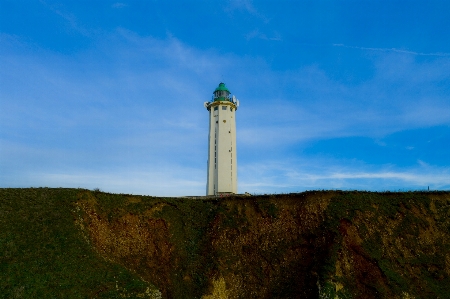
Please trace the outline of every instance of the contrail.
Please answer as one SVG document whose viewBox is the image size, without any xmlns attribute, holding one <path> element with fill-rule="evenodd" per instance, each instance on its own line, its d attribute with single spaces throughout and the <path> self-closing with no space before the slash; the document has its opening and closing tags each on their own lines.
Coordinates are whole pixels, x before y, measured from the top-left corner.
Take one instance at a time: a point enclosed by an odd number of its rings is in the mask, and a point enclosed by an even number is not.
<svg viewBox="0 0 450 299">
<path fill-rule="evenodd" d="M 450 56 L 450 53 L 440 53 L 442 52 L 434 53 L 424 53 L 399 49 L 393 48 L 376 48 L 366 47 L 350 46 L 342 44 L 332 44 L 333 46 L 338 47 L 342 47 L 354 49 L 364 50 L 379 51 L 390 52 L 394 52 L 408 54 L 423 56 L 439 56 L 441 57 Z"/>
</svg>

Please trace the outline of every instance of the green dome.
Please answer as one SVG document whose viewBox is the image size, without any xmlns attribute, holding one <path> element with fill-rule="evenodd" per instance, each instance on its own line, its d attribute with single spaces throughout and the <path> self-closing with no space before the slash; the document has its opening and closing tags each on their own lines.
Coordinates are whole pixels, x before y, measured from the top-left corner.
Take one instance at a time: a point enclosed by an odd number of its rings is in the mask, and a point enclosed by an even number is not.
<svg viewBox="0 0 450 299">
<path fill-rule="evenodd" d="M 226 86 L 225 87 L 225 83 L 220 83 L 218 87 L 216 88 L 214 92 L 219 91 L 227 91 L 229 94 L 230 92 Z"/>
</svg>

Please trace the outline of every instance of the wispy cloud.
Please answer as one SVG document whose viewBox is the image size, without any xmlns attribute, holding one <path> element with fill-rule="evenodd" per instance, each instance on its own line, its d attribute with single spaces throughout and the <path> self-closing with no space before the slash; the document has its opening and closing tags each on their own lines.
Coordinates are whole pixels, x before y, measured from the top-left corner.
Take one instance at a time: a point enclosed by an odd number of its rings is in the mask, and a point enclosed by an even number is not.
<svg viewBox="0 0 450 299">
<path fill-rule="evenodd" d="M 39 0 L 40 2 L 54 13 L 64 19 L 69 26 L 71 28 L 81 34 L 85 36 L 91 36 L 91 32 L 83 26 L 79 24 L 77 17 L 72 13 L 65 11 L 62 6 L 53 4 L 49 4 L 48 2 L 43 0 Z"/>
<path fill-rule="evenodd" d="M 76 171 L 64 172 L 43 172 L 23 173 L 19 176 L 14 175 L 7 177 L 0 176 L 9 187 L 58 187 L 79 188 L 94 189 L 98 188 L 104 191 L 118 193 L 135 194 L 157 196 L 175 196 L 198 195 L 203 194 L 205 189 L 203 174 L 196 169 L 181 168 L 174 165 L 166 165 L 167 168 L 161 168 L 163 171 L 147 170 L 134 171 L 115 169 L 113 173 L 99 172 L 92 172 L 84 170 L 81 172 Z M 169 174 L 166 169 L 171 169 L 174 171 Z M 15 181 L 20 182 L 16 184 Z"/>
<path fill-rule="evenodd" d="M 274 147 L 307 141 L 313 139 L 352 136 L 363 136 L 378 138 L 399 131 L 421 127 L 426 127 L 450 124 L 450 106 L 447 87 L 450 83 L 450 59 L 442 57 L 420 62 L 397 53 L 388 53 L 373 60 L 374 73 L 370 78 L 357 84 L 341 82 L 334 79 L 323 70 L 315 66 L 308 66 L 298 70 L 281 73 L 265 72 L 264 69 L 256 76 L 260 77 L 258 84 L 265 87 L 264 93 L 255 95 L 250 93 L 240 96 L 245 99 L 240 111 L 248 114 L 238 137 L 242 146 Z M 270 90 L 270 86 L 282 86 L 274 92 Z"/>
<path fill-rule="evenodd" d="M 67 60 L 64 56 L 49 53 L 38 59 L 9 52 L 2 63 L 9 72 L 2 75 L 3 101 L 10 112 L 3 119 L 11 118 L 14 112 L 23 113 L 25 107 L 33 107 L 42 111 L 31 116 L 28 121 L 42 122 L 52 120 L 63 126 L 75 126 L 82 120 L 85 125 L 107 123 L 114 119 L 118 125 L 132 117 L 136 121 L 170 125 L 178 124 L 184 127 L 201 128 L 202 110 L 192 110 L 192 106 L 209 99 L 211 88 L 221 81 L 219 73 L 234 79 L 232 90 L 238 90 L 242 105 L 238 113 L 239 135 L 241 144 L 249 147 L 265 145 L 275 146 L 295 143 L 310 139 L 360 135 L 367 136 L 378 136 L 414 127 L 448 124 L 450 117 L 450 106 L 447 100 L 445 89 L 438 89 L 450 80 L 448 71 L 450 61 L 446 58 L 423 62 L 386 55 L 374 61 L 376 72 L 372 78 L 357 85 L 349 85 L 333 80 L 326 72 L 315 66 L 308 66 L 296 71 L 274 72 L 257 60 L 246 59 L 193 49 L 174 38 L 162 40 L 141 36 L 120 28 L 116 33 L 105 37 L 98 45 L 97 49 L 78 54 L 76 60 Z M 255 94 L 248 86 L 257 86 L 263 84 L 264 95 Z M 110 44 L 116 44 L 115 50 L 108 49 Z M 29 86 L 25 89 L 18 89 L 13 86 Z M 54 114 L 52 109 L 60 109 L 60 113 Z M 135 64 L 141 67 L 131 69 Z M 179 115 L 174 120 L 173 113 Z M 99 54 L 102 58 L 94 60 Z M 159 114 L 152 113 L 155 108 Z"/>
<path fill-rule="evenodd" d="M 141 37 L 120 28 L 116 33 L 105 37 L 96 47 L 71 57 L 38 49 L 39 54 L 20 42 L 3 43 L 1 60 L 0 83 L 2 87 L 0 93 L 0 134 L 1 154 L 0 179 L 2 186 L 64 186 L 94 188 L 101 188 L 108 191 L 162 195 L 172 195 L 203 194 L 206 152 L 208 114 L 202 104 L 220 80 L 216 72 L 222 63 L 235 58 L 229 57 L 218 57 L 215 53 L 202 52 L 187 46 L 176 39 L 160 40 L 149 37 Z M 109 48 L 112 41 L 116 48 Z"/>
<path fill-rule="evenodd" d="M 111 5 L 113 6 L 111 7 L 116 8 L 122 8 L 128 6 L 127 4 L 119 2 L 117 2 Z"/>
<path fill-rule="evenodd" d="M 271 41 L 280 41 L 282 40 L 281 35 L 277 32 L 273 32 L 273 34 L 272 35 L 268 35 L 264 33 L 260 32 L 260 30 L 258 29 L 256 29 L 246 34 L 245 38 L 248 40 L 255 38 Z"/>
<path fill-rule="evenodd" d="M 2 186 L 36 185 L 101 188 L 107 191 L 161 195 L 203 194 L 206 171 L 207 113 L 201 104 L 208 99 L 223 75 L 227 84 L 242 102 L 237 114 L 239 157 L 250 157 L 250 153 L 258 155 L 259 163 L 252 165 L 250 160 L 240 160 L 239 169 L 240 191 L 275 191 L 320 188 L 390 189 L 412 187 L 449 188 L 449 170 L 444 167 L 419 165 L 411 168 L 365 165 L 347 166 L 348 161 L 322 161 L 290 160 L 296 150 L 295 146 L 309 140 L 347 136 L 379 137 L 394 132 L 417 127 L 450 124 L 450 105 L 448 101 L 449 58 L 437 55 L 426 61 L 417 61 L 408 53 L 386 51 L 373 61 L 374 74 L 358 84 L 348 84 L 335 79 L 318 65 L 309 65 L 293 70 L 274 71 L 264 60 L 196 49 L 175 38 L 159 39 L 149 36 L 141 36 L 124 28 L 103 36 L 93 47 L 70 56 L 31 47 L 12 36 L 2 37 L 0 80 L 0 124 L 2 160 L 0 174 Z M 287 152 L 286 159 L 272 160 Z"/>
<path fill-rule="evenodd" d="M 244 11 L 249 14 L 262 20 L 266 23 L 270 20 L 264 15 L 257 10 L 253 4 L 251 0 L 230 0 L 226 10 L 231 11 L 237 10 Z"/>
<path fill-rule="evenodd" d="M 439 190 L 450 189 L 450 168 L 420 164 L 413 167 L 402 168 L 391 165 L 368 165 L 347 161 L 311 159 L 313 160 L 298 160 L 292 161 L 288 164 L 284 161 L 268 161 L 264 163 L 248 164 L 242 166 L 240 180 L 240 190 L 255 193 L 284 192 L 291 192 L 315 189 L 350 189 L 383 191 L 388 190 L 392 191 L 405 190 L 423 190 L 428 187 Z"/>
</svg>

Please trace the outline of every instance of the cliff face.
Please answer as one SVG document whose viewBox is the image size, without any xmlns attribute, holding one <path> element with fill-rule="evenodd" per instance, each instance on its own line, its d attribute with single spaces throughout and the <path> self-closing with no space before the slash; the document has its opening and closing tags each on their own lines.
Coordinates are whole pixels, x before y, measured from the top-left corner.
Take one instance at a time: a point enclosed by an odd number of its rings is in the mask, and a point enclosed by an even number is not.
<svg viewBox="0 0 450 299">
<path fill-rule="evenodd" d="M 0 189 L 0 298 L 309 298 L 450 298 L 450 192 L 379 193 L 326 191 L 270 196 L 235 197 L 215 199 L 165 198 L 108 194 L 79 189 L 39 189 Z"/>
<path fill-rule="evenodd" d="M 326 191 L 270 196 L 234 197 L 215 199 L 160 198 L 106 194 L 100 192 L 80 191 L 74 204 L 76 223 L 95 250 L 106 259 L 123 266 L 157 287 L 163 298 L 426 298 L 450 298 L 450 192 L 379 193 Z"/>
</svg>

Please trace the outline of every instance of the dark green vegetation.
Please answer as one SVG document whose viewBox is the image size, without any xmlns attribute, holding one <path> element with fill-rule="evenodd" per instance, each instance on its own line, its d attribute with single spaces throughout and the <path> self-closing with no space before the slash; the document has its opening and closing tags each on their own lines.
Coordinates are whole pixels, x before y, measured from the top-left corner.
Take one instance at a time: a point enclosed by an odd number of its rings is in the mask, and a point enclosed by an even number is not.
<svg viewBox="0 0 450 299">
<path fill-rule="evenodd" d="M 0 298 L 162 298 L 362 298 L 450 298 L 450 192 L 419 192 L 391 193 L 316 191 L 294 194 L 220 198 L 164 198 L 110 194 L 79 189 L 0 189 Z"/>
<path fill-rule="evenodd" d="M 88 242 L 84 239 L 79 227 L 75 225 L 74 210 L 74 204 L 80 191 L 75 189 L 0 189 L 0 298 L 122 298 L 122 294 L 136 295 L 145 292 L 148 284 L 123 266 L 108 261 L 99 256 Z"/>
</svg>

